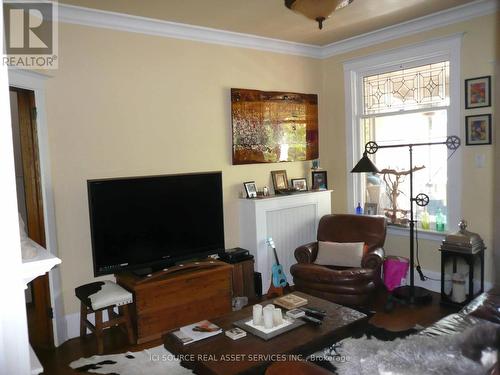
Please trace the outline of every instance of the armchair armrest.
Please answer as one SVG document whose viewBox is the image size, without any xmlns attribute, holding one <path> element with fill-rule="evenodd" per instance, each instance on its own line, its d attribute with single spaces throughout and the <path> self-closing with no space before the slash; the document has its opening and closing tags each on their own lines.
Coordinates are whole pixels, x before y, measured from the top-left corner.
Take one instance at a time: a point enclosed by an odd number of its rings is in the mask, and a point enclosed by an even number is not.
<svg viewBox="0 0 500 375">
<path fill-rule="evenodd" d="M 296 249 L 294 253 L 294 255 L 298 263 L 313 263 L 316 258 L 318 249 L 318 244 L 317 242 L 313 242 L 301 246 Z"/>
<path fill-rule="evenodd" d="M 361 262 L 361 267 L 365 268 L 378 269 L 380 268 L 383 262 L 385 255 L 384 249 L 380 247 L 364 255 Z"/>
</svg>

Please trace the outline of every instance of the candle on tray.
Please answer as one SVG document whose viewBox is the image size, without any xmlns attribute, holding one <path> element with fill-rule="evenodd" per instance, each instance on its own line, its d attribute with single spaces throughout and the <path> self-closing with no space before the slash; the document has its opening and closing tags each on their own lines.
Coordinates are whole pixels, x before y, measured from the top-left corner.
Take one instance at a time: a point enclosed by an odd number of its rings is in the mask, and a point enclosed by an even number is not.
<svg viewBox="0 0 500 375">
<path fill-rule="evenodd" d="M 262 318 L 263 310 L 262 306 L 263 305 L 257 304 L 253 306 L 253 324 L 257 326 L 258 326 L 263 324 Z"/>
<path fill-rule="evenodd" d="M 280 308 L 275 308 L 273 311 L 273 318 L 274 326 L 277 326 L 283 324 L 283 319 L 282 312 Z"/>
<path fill-rule="evenodd" d="M 272 305 L 268 305 L 263 308 L 264 324 L 264 325 L 266 329 L 270 329 L 273 328 L 273 318 L 274 306 Z"/>
</svg>

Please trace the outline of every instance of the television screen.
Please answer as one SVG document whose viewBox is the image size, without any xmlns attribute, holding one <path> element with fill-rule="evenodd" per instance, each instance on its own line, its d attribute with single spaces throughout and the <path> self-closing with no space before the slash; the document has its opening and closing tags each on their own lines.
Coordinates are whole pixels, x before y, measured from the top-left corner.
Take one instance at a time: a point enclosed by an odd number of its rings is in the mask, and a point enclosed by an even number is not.
<svg viewBox="0 0 500 375">
<path fill-rule="evenodd" d="M 181 260 L 200 257 L 217 253 L 224 248 L 222 176 L 220 172 L 96 180 L 88 180 L 88 189 L 94 272 L 95 276 L 142 268 L 161 268 Z"/>
</svg>

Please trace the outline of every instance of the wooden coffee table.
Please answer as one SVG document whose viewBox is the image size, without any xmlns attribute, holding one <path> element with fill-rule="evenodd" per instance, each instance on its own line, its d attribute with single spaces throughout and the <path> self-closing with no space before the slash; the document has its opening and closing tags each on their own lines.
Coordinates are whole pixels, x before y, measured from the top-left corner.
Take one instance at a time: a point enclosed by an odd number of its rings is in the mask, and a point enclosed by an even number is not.
<svg viewBox="0 0 500 375">
<path fill-rule="evenodd" d="M 272 362 L 285 360 L 290 358 L 295 359 L 300 356 L 305 357 L 337 341 L 350 336 L 356 331 L 363 328 L 368 320 L 368 316 L 355 310 L 300 292 L 293 293 L 309 300 L 308 306 L 324 310 L 328 313 L 320 327 L 307 324 L 266 341 L 249 333 L 244 338 L 237 340 L 232 340 L 223 333 L 207 339 L 184 346 L 171 334 L 164 335 L 164 345 L 167 350 L 181 358 L 183 365 L 191 369 L 197 374 L 223 375 L 246 374 L 263 374 L 266 367 Z M 225 330 L 232 328 L 235 321 L 252 317 L 252 305 L 239 311 L 233 312 L 211 321 Z M 260 304 L 265 305 L 273 301 L 269 300 Z"/>
</svg>

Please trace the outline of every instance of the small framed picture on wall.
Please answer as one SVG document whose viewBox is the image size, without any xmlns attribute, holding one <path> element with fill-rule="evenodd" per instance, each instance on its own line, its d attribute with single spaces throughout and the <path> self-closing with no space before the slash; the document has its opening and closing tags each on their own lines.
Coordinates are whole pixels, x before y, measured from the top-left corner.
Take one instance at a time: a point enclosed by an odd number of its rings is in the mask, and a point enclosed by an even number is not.
<svg viewBox="0 0 500 375">
<path fill-rule="evenodd" d="M 485 76 L 465 80 L 465 108 L 468 109 L 486 107 L 491 107 L 491 76 Z"/>
<path fill-rule="evenodd" d="M 325 171 L 319 171 L 313 170 L 312 173 L 312 189 L 315 190 L 326 190 L 328 189 L 327 180 L 327 172 Z"/>
<path fill-rule="evenodd" d="M 465 124 L 466 128 L 466 145 L 487 145 L 492 143 L 491 126 L 491 114 L 483 114 L 477 115 L 466 116 Z"/>
</svg>

